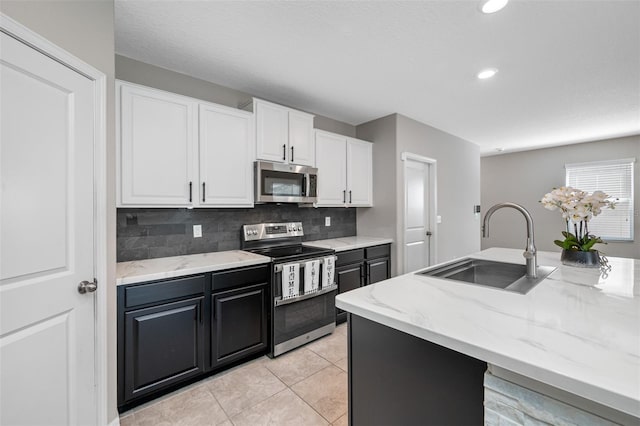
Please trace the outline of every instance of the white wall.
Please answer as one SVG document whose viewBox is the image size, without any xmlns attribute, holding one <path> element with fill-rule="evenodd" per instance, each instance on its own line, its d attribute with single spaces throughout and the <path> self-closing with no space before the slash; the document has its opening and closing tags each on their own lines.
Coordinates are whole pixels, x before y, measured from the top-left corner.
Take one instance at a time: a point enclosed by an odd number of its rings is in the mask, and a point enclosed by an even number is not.
<svg viewBox="0 0 640 426">
<path fill-rule="evenodd" d="M 107 283 L 108 357 L 108 417 L 110 422 L 117 418 L 116 383 L 116 303 L 115 280 L 116 239 L 115 222 L 116 213 L 115 204 L 115 165 L 114 76 L 115 72 L 114 57 L 114 0 L 74 1 L 61 0 L 53 1 L 23 1 L 1 0 L 0 11 L 104 73 L 107 77 L 107 119 L 106 123 L 107 135 L 107 206 L 114 206 L 107 211 L 107 233 L 108 242 L 107 255 Z"/>
<path fill-rule="evenodd" d="M 474 205 L 480 204 L 480 151 L 479 146 L 457 137 L 402 115 L 398 115 L 396 156 L 397 180 L 397 198 L 398 211 L 402 212 L 404 184 L 403 179 L 403 166 L 400 157 L 403 152 L 409 152 L 437 160 L 437 215 L 442 216 L 442 222 L 433 230 L 437 243 L 437 263 L 446 261 L 480 251 L 480 218 L 473 211 Z M 403 254 L 399 254 L 400 262 Z M 399 218 L 403 217 L 399 212 Z"/>
<path fill-rule="evenodd" d="M 640 135 L 621 138 L 570 145 L 485 157 L 481 158 L 482 204 L 483 215 L 489 207 L 499 202 L 509 201 L 521 204 L 530 212 L 534 220 L 535 242 L 538 250 L 555 251 L 559 252 L 560 248 L 553 244 L 553 240 L 562 239 L 561 232 L 565 227 L 561 214 L 544 209 L 538 202 L 542 196 L 553 188 L 565 185 L 565 164 L 636 157 L 634 190 L 635 210 L 635 241 L 604 244 L 595 247 L 610 256 L 640 258 L 640 219 L 638 213 L 640 206 L 640 174 L 637 169 L 640 159 Z M 491 237 L 482 240 L 482 248 L 499 247 L 525 248 L 525 221 L 521 215 L 509 209 L 496 212 L 491 221 Z"/>
</svg>

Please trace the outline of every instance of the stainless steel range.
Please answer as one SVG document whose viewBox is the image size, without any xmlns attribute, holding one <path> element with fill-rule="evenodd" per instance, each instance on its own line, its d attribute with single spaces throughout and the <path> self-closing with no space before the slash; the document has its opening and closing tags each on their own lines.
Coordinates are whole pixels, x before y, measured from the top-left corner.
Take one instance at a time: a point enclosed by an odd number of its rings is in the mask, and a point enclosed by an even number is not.
<svg viewBox="0 0 640 426">
<path fill-rule="evenodd" d="M 271 315 L 270 357 L 275 357 L 306 343 L 333 332 L 335 328 L 335 297 L 337 289 L 334 274 L 336 257 L 333 250 L 302 246 L 303 227 L 301 222 L 246 224 L 242 230 L 242 249 L 271 257 L 272 298 Z"/>
</svg>

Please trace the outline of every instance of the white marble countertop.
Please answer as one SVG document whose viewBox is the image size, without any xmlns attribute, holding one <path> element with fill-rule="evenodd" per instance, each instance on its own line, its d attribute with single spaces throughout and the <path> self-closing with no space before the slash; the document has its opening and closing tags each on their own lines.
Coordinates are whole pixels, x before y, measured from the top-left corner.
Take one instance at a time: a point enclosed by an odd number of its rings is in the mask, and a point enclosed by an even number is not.
<svg viewBox="0 0 640 426">
<path fill-rule="evenodd" d="M 538 265 L 559 267 L 550 276 L 524 295 L 497 289 L 418 275 L 411 273 L 341 294 L 336 299 L 336 306 L 352 313 L 578 395 L 640 418 L 640 259 L 608 258 L 612 269 L 605 277 L 598 269 L 584 269 L 564 266 L 559 262 L 560 253 L 538 252 Z M 468 257 L 524 264 L 522 250 L 491 248 Z"/>
<path fill-rule="evenodd" d="M 303 242 L 303 245 L 322 248 L 332 249 L 338 252 L 355 249 L 367 247 L 384 244 L 388 244 L 393 242 L 393 240 L 389 238 L 358 236 L 351 237 L 344 237 L 338 238 Z"/>
<path fill-rule="evenodd" d="M 272 260 L 268 257 L 239 250 L 216 252 L 179 256 L 150 259 L 117 263 L 116 272 L 116 284 L 119 285 L 136 283 L 154 280 L 184 276 L 194 274 L 269 263 Z"/>
</svg>

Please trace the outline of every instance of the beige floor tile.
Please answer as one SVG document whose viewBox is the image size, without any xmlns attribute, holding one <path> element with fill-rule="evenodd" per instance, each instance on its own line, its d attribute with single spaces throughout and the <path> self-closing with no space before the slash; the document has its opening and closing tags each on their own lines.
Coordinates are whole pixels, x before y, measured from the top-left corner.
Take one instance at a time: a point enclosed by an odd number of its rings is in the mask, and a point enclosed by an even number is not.
<svg viewBox="0 0 640 426">
<path fill-rule="evenodd" d="M 344 371 L 333 365 L 328 367 L 292 386 L 291 389 L 326 419 L 330 422 L 334 422 L 347 412 L 348 395 L 347 394 L 347 375 Z"/>
<path fill-rule="evenodd" d="M 162 402 L 157 404 L 148 406 L 140 410 L 135 412 L 134 416 L 136 426 L 172 426 L 172 420 L 166 416 L 161 406 Z"/>
<path fill-rule="evenodd" d="M 235 426 L 285 426 L 289 425 L 294 426 L 327 426 L 328 422 L 293 392 L 289 388 L 275 395 L 255 406 L 242 412 L 231 419 Z"/>
<path fill-rule="evenodd" d="M 273 359 L 263 364 L 267 368 L 278 377 L 287 385 L 290 386 L 304 379 L 330 365 L 329 362 L 315 353 L 303 347 Z"/>
<path fill-rule="evenodd" d="M 132 413 L 125 416 L 120 417 L 119 422 L 120 420 L 120 426 L 136 426 L 137 424 L 135 420 L 135 415 Z"/>
<path fill-rule="evenodd" d="M 345 336 L 339 333 L 334 333 L 329 336 L 323 338 L 304 346 L 308 349 L 311 350 L 331 362 L 335 362 L 347 356 L 347 340 Z"/>
<path fill-rule="evenodd" d="M 348 357 L 346 357 L 339 360 L 334 363 L 334 364 L 346 372 L 348 371 Z"/>
<path fill-rule="evenodd" d="M 210 381 L 206 384 L 229 417 L 232 417 L 240 412 L 261 402 L 286 388 L 286 387 L 272 372 L 259 363 L 254 365 L 248 365 L 216 378 Z"/>
<path fill-rule="evenodd" d="M 348 415 L 346 414 L 344 415 L 334 422 L 333 422 L 332 426 L 348 426 Z"/>
<path fill-rule="evenodd" d="M 334 333 L 340 334 L 346 336 L 347 336 L 348 330 L 348 325 L 346 322 L 337 326 L 335 331 Z"/>
<path fill-rule="evenodd" d="M 220 405 L 206 386 L 201 386 L 194 388 L 190 388 L 183 392 L 177 394 L 169 399 L 163 400 L 152 406 L 146 408 L 135 413 L 136 426 L 168 425 L 193 426 L 207 425 L 211 426 L 220 424 L 228 420 L 228 418 Z"/>
</svg>

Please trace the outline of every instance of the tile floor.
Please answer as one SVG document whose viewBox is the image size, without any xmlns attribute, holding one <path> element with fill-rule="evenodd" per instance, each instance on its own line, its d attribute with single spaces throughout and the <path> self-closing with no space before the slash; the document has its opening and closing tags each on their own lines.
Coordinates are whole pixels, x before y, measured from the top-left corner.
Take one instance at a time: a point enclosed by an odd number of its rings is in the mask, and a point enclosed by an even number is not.
<svg viewBox="0 0 640 426">
<path fill-rule="evenodd" d="M 120 421 L 121 426 L 187 426 L 216 425 L 231 426 L 284 425 L 307 426 L 324 425 L 347 426 L 347 355 L 346 324 L 342 324 L 330 335 L 274 359 L 265 356 L 213 376 L 121 414 Z"/>
</svg>

